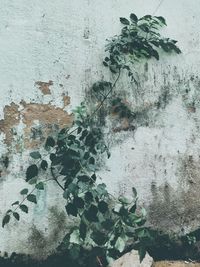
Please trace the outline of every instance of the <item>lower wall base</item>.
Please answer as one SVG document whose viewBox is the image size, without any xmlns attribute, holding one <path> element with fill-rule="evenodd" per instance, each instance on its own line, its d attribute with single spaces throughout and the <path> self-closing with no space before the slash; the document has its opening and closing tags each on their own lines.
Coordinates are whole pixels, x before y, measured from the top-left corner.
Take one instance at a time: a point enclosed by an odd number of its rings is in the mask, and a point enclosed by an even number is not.
<svg viewBox="0 0 200 267">
<path fill-rule="evenodd" d="M 156 262 L 152 264 L 152 267 L 200 267 L 200 263 L 191 262 L 183 261 L 158 261 L 160 262 Z"/>
</svg>

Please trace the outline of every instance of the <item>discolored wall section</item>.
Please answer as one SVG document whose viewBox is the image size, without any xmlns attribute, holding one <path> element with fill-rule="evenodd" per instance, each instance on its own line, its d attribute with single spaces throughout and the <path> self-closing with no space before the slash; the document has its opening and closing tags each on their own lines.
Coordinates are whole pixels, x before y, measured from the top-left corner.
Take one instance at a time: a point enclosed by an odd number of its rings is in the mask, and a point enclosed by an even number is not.
<svg viewBox="0 0 200 267">
<path fill-rule="evenodd" d="M 200 176 L 199 172 L 200 154 L 200 99 L 199 88 L 200 84 L 199 71 L 200 62 L 199 53 L 200 38 L 199 33 L 199 18 L 200 4 L 197 0 L 165 1 L 156 10 L 160 1 L 156 0 L 110 0 L 106 1 L 78 0 L 42 1 L 36 0 L 32 2 L 13 0 L 2 4 L 0 11 L 1 22 L 0 27 L 0 85 L 0 154 L 0 212 L 1 218 L 12 202 L 18 198 L 20 189 L 25 186 L 23 173 L 29 161 L 28 153 L 43 143 L 46 136 L 60 127 L 71 126 L 73 119 L 72 110 L 83 100 L 91 85 L 99 79 L 113 79 L 101 64 L 104 53 L 105 40 L 120 31 L 119 17 L 128 15 L 133 12 L 140 16 L 154 13 L 164 16 L 169 26 L 162 33 L 177 40 L 182 51 L 181 55 L 162 56 L 159 62 L 153 60 L 135 67 L 138 86 L 131 84 L 125 75 L 117 86 L 125 100 L 136 115 L 130 126 L 127 121 L 116 122 L 114 116 L 107 119 L 107 138 L 111 147 L 111 157 L 106 163 L 105 169 L 101 171 L 100 175 L 114 194 L 130 194 L 132 185 L 137 188 L 141 205 L 145 205 L 149 216 L 148 224 L 156 228 L 160 228 L 168 232 L 187 233 L 199 227 L 200 208 L 198 200 L 200 196 L 199 189 Z M 4 230 L 0 228 L 0 251 L 30 253 L 41 258 L 52 251 L 64 234 L 68 219 L 63 211 L 61 191 L 53 184 L 49 184 L 45 191 L 38 195 L 39 204 L 31 208 L 29 215 L 24 215 L 20 223 L 12 222 Z M 64 223 L 59 227 L 61 231 L 57 232 L 58 220 Z"/>
</svg>

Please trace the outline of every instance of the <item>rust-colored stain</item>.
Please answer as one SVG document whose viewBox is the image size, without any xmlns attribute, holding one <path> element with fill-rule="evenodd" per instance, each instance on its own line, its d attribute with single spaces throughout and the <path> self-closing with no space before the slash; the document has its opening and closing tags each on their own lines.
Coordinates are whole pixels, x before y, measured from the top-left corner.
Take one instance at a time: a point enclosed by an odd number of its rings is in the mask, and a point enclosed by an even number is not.
<svg viewBox="0 0 200 267">
<path fill-rule="evenodd" d="M 64 107 L 68 106 L 70 103 L 70 99 L 67 95 L 63 95 L 63 99 Z"/>
<path fill-rule="evenodd" d="M 49 134 L 56 129 L 67 127 L 71 127 L 73 120 L 73 115 L 68 113 L 61 108 L 55 106 L 50 104 L 28 103 L 21 101 L 19 105 L 13 103 L 9 106 L 5 106 L 4 111 L 4 119 L 0 121 L 0 129 L 5 135 L 5 142 L 7 145 L 11 145 L 14 135 L 13 129 L 22 121 L 25 125 L 24 130 L 24 143 L 26 148 L 33 148 L 38 146 L 43 143 L 46 138 Z M 68 96 L 68 102 L 65 102 L 69 104 L 70 100 Z"/>
<path fill-rule="evenodd" d="M 34 84 L 38 86 L 38 87 L 44 95 L 52 94 L 51 93 L 50 89 L 49 87 L 53 85 L 53 81 L 49 80 L 49 82 L 46 82 L 38 81 Z"/>
<path fill-rule="evenodd" d="M 18 110 L 19 106 L 16 104 L 12 102 L 10 105 L 6 105 L 4 108 L 4 119 L 0 120 L 0 132 L 3 132 L 5 135 L 5 140 L 7 144 L 11 144 L 11 143 L 13 139 L 14 132 L 13 131 L 14 127 L 18 125 L 20 121 L 20 113 Z"/>
</svg>

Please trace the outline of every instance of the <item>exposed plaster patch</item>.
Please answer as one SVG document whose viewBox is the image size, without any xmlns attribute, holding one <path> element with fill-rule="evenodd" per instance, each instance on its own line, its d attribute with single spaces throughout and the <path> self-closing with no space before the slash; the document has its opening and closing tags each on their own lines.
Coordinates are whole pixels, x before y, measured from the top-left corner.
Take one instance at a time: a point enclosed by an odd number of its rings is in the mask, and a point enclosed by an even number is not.
<svg viewBox="0 0 200 267">
<path fill-rule="evenodd" d="M 9 106 L 5 106 L 4 111 L 4 119 L 0 121 L 0 126 L 1 132 L 5 133 L 5 143 L 10 146 L 14 138 L 14 134 L 17 134 L 12 130 L 20 124 L 20 120 L 24 125 L 23 131 L 25 147 L 28 148 L 32 148 L 41 144 L 45 139 L 51 132 L 53 130 L 66 127 L 71 127 L 73 120 L 73 115 L 70 115 L 65 111 L 63 109 L 50 104 L 28 103 L 21 101 L 19 105 L 13 103 Z M 65 97 L 65 106 L 70 103 L 69 97 Z"/>
<path fill-rule="evenodd" d="M 38 81 L 34 84 L 38 86 L 38 87 L 44 95 L 52 94 L 51 93 L 50 89 L 49 87 L 53 85 L 53 81 L 51 80 L 48 81 L 50 82 L 46 82 Z"/>
<path fill-rule="evenodd" d="M 63 99 L 64 107 L 68 106 L 70 104 L 70 100 L 69 96 L 63 94 Z"/>
<path fill-rule="evenodd" d="M 5 106 L 3 112 L 4 110 L 4 119 L 0 120 L 0 132 L 5 134 L 5 140 L 6 144 L 10 145 L 13 139 L 13 131 L 14 127 L 18 125 L 20 121 L 20 113 L 18 109 L 19 107 L 18 105 L 12 102 L 9 107 L 9 105 L 7 105 Z"/>
</svg>

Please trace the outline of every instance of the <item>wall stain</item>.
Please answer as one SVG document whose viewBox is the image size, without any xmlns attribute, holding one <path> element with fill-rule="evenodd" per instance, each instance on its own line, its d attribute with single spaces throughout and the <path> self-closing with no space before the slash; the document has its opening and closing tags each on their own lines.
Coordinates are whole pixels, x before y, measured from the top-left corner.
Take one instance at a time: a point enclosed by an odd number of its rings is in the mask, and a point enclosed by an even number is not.
<svg viewBox="0 0 200 267">
<path fill-rule="evenodd" d="M 50 82 L 46 82 L 38 81 L 34 84 L 38 86 L 39 90 L 41 90 L 41 92 L 45 95 L 49 95 L 51 94 L 50 87 L 51 86 L 53 85 L 53 81 L 51 80 L 48 81 Z"/>
<path fill-rule="evenodd" d="M 66 127 L 71 127 L 73 120 L 73 115 L 68 113 L 63 109 L 50 104 L 28 103 L 21 101 L 19 105 L 11 102 L 11 106 L 7 105 L 4 108 L 4 119 L 0 120 L 0 131 L 5 134 L 5 143 L 10 146 L 14 139 L 14 135 L 17 134 L 15 130 L 21 121 L 25 124 L 24 131 L 24 140 L 25 148 L 30 148 L 39 147 L 41 144 L 52 131 L 53 130 Z M 70 98 L 66 95 L 64 99 L 66 105 L 70 104 Z"/>
<path fill-rule="evenodd" d="M 33 252 L 37 259 L 46 259 L 49 254 L 50 253 L 55 252 L 55 248 L 59 246 L 59 245 L 62 241 L 64 237 L 67 233 L 70 228 L 70 222 L 65 212 L 64 211 L 60 211 L 57 206 L 53 206 L 49 208 L 49 216 L 48 214 L 49 223 L 46 229 L 44 229 L 50 233 L 48 235 L 44 232 L 40 230 L 34 225 L 31 227 L 30 232 L 28 239 L 29 247 L 30 245 L 30 250 Z"/>
<path fill-rule="evenodd" d="M 13 139 L 13 135 L 15 134 L 14 129 L 14 127 L 18 125 L 20 121 L 20 111 L 18 110 L 19 106 L 13 102 L 9 105 L 6 105 L 4 108 L 4 119 L 0 120 L 0 133 L 4 133 L 5 135 L 5 143 L 9 145 L 11 144 Z"/>
<path fill-rule="evenodd" d="M 158 187 L 154 181 L 151 188 L 152 196 L 152 201 L 148 208 L 149 210 L 149 217 L 148 219 L 153 228 L 165 229 L 166 232 L 175 232 L 179 234 L 187 234 L 188 232 L 196 230 L 200 220 L 200 201 L 199 203 L 200 195 L 200 160 L 194 160 L 192 156 L 185 156 L 184 158 L 179 160 L 179 167 L 177 171 L 177 175 L 179 178 L 179 188 L 176 190 L 166 182 Z"/>
</svg>

